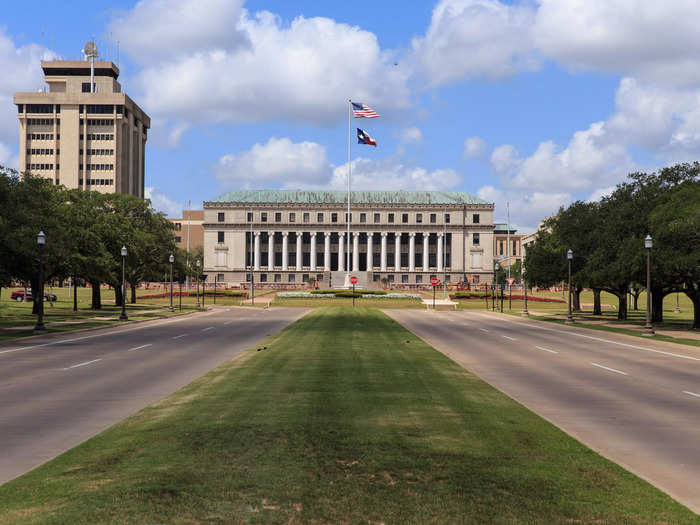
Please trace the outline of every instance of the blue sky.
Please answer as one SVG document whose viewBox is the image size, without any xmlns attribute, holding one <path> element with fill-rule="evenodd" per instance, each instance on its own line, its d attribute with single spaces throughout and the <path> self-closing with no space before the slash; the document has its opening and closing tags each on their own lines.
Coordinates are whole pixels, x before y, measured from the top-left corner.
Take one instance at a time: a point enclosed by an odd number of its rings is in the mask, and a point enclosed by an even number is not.
<svg viewBox="0 0 700 525">
<path fill-rule="evenodd" d="M 43 26 L 45 55 L 76 59 L 84 42 L 95 36 L 104 58 L 109 58 L 109 35 L 119 42 L 120 80 L 127 93 L 153 117 L 147 152 L 146 185 L 155 207 L 175 215 L 189 199 L 195 206 L 233 188 L 343 188 L 347 169 L 347 97 L 368 104 L 381 114 L 380 119 L 353 119 L 352 125 L 366 129 L 380 144 L 375 148 L 353 144 L 352 160 L 355 188 L 462 190 L 496 203 L 498 219 L 505 219 L 505 202 L 510 202 L 512 224 L 531 231 L 539 221 L 575 199 L 599 198 L 633 170 L 650 170 L 674 162 L 696 160 L 700 147 L 700 76 L 696 62 L 700 39 L 693 24 L 695 0 L 610 2 L 605 0 L 534 0 L 503 2 L 495 0 L 444 0 L 437 2 L 348 2 L 236 0 L 151 0 L 115 2 L 92 1 L 89 12 L 84 2 L 47 1 L 29 17 L 23 5 L 6 2 L 0 24 L 0 63 L 8 74 L 0 84 L 0 163 L 17 167 L 17 125 L 11 98 L 13 91 L 32 91 L 41 85 L 40 59 Z"/>
</svg>

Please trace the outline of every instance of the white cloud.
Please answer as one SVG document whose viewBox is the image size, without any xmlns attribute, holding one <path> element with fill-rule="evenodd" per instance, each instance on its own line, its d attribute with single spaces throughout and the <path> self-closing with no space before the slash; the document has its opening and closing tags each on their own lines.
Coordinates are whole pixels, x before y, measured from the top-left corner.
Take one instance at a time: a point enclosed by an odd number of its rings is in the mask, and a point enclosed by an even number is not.
<svg viewBox="0 0 700 525">
<path fill-rule="evenodd" d="M 153 187 L 145 187 L 145 198 L 151 200 L 152 207 L 157 211 L 164 212 L 169 217 L 177 218 L 181 216 L 183 208 L 183 205 L 172 200 L 164 193 L 158 189 Z"/>
<path fill-rule="evenodd" d="M 422 142 L 423 138 L 421 130 L 417 127 L 413 126 L 403 130 L 401 137 L 403 143 L 418 143 Z"/>
<path fill-rule="evenodd" d="M 531 32 L 536 11 L 528 4 L 507 5 L 496 0 L 441 0 L 433 10 L 431 21 L 425 35 L 412 41 L 414 65 L 425 78 L 428 86 L 435 87 L 467 78 L 482 77 L 498 79 L 518 73 L 538 69 L 539 63 L 534 48 Z"/>
<path fill-rule="evenodd" d="M 477 136 L 468 138 L 464 142 L 463 157 L 464 159 L 473 158 L 479 157 L 485 153 L 486 149 L 486 144 L 484 140 Z"/>
<path fill-rule="evenodd" d="M 540 221 L 556 213 L 561 206 L 565 206 L 572 202 L 572 195 L 567 192 L 552 192 L 505 190 L 490 185 L 480 188 L 477 192 L 477 197 L 495 203 L 496 222 L 506 222 L 506 203 L 510 205 L 511 224 L 521 232 L 528 232 L 535 231 Z"/>
<path fill-rule="evenodd" d="M 588 198 L 587 201 L 590 202 L 594 202 L 598 201 L 604 197 L 610 196 L 615 189 L 615 186 L 610 186 L 608 187 L 596 189 Z"/>
<path fill-rule="evenodd" d="M 348 163 L 336 167 L 328 161 L 325 146 L 312 142 L 293 143 L 290 139 L 273 137 L 263 144 L 255 144 L 251 149 L 235 154 L 228 154 L 221 157 L 213 168 L 223 189 L 277 187 L 292 189 L 346 189 Z M 403 189 L 442 190 L 453 189 L 462 183 L 462 177 L 453 170 L 447 169 L 428 170 L 422 167 L 405 165 L 395 158 L 377 160 L 359 157 L 351 161 L 352 177 L 352 188 L 357 189 L 396 190 Z"/>
<path fill-rule="evenodd" d="M 293 188 L 326 183 L 330 179 L 332 168 L 328 161 L 325 146 L 312 142 L 293 143 L 289 138 L 278 138 L 272 137 L 264 144 L 255 144 L 250 150 L 235 154 L 228 154 L 221 157 L 215 167 L 216 175 L 223 188 L 258 188 L 280 184 L 284 187 Z"/>
<path fill-rule="evenodd" d="M 273 13 L 261 12 L 251 15 L 237 3 L 230 7 L 226 1 L 210 0 L 205 16 L 190 16 L 183 25 L 184 36 L 171 27 L 179 15 L 161 21 L 148 15 L 163 4 L 163 0 L 143 0 L 135 8 L 115 21 L 112 26 L 116 34 L 129 34 L 142 28 L 148 36 L 144 44 L 146 56 L 152 58 L 135 77 L 144 107 L 156 116 L 186 119 L 191 122 L 205 121 L 258 122 L 269 120 L 283 120 L 329 126 L 346 115 L 348 97 L 381 107 L 383 117 L 409 105 L 409 91 L 406 85 L 408 73 L 394 64 L 394 55 L 381 49 L 376 36 L 370 32 L 326 18 L 296 18 L 287 26 Z M 199 2 L 194 0 L 177 0 L 175 12 L 195 13 L 199 11 Z M 176 34 L 162 41 L 150 37 L 151 32 Z M 134 58 L 141 54 L 142 45 L 126 48 Z"/>
</svg>

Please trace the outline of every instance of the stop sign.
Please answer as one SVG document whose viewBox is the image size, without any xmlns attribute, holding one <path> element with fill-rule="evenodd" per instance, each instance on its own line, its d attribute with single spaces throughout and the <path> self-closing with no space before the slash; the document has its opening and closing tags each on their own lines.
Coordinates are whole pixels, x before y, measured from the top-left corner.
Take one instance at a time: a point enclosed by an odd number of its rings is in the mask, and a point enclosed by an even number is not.
<svg viewBox="0 0 700 525">
<path fill-rule="evenodd" d="M 435 277 L 434 276 L 431 280 L 431 284 L 434 286 L 437 286 L 439 283 L 439 279 Z"/>
<path fill-rule="evenodd" d="M 355 276 L 351 276 L 350 279 L 350 283 L 353 285 L 357 284 L 358 280 L 359 279 Z"/>
</svg>

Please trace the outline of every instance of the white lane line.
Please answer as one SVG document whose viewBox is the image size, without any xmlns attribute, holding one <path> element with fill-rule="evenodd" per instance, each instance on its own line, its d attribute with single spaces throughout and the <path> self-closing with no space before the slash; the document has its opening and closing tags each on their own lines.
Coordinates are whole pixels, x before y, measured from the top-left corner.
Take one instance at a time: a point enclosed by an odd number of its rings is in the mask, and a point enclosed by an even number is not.
<svg viewBox="0 0 700 525">
<path fill-rule="evenodd" d="M 557 354 L 560 352 L 556 351 L 540 346 L 536 346 L 537 349 L 555 354 Z"/>
<path fill-rule="evenodd" d="M 138 326 L 122 329 L 109 331 L 109 332 L 75 338 L 60 340 L 42 344 L 32 345 L 5 350 L 0 351 L 0 355 L 10 353 L 44 347 L 73 342 L 119 334 L 133 331 L 146 329 L 167 324 L 179 322 L 192 319 L 189 317 L 183 317 L 181 318 L 171 319 L 160 322 L 155 322 Z M 215 311 L 212 312 L 197 314 L 199 317 L 212 315 L 218 312 Z"/>
<path fill-rule="evenodd" d="M 134 348 L 129 349 L 128 352 L 133 351 L 141 349 L 152 346 L 152 345 L 150 342 L 149 344 L 145 344 Z"/>
<path fill-rule="evenodd" d="M 510 340 L 514 341 L 517 339 L 509 336 L 507 336 L 503 335 L 502 337 Z"/>
<path fill-rule="evenodd" d="M 63 370 L 67 370 L 88 365 L 102 360 L 102 358 L 97 359 L 81 363 L 65 368 L 63 368 Z"/>
<path fill-rule="evenodd" d="M 489 330 L 484 328 L 480 328 L 478 329 L 484 332 L 489 332 Z"/>
<path fill-rule="evenodd" d="M 616 373 L 623 375 L 628 375 L 627 373 L 616 369 L 611 368 L 595 363 L 591 363 L 593 366 L 610 371 Z"/>
<path fill-rule="evenodd" d="M 700 398 L 700 394 L 688 391 L 683 391 L 683 393 L 699 398 Z"/>
<path fill-rule="evenodd" d="M 189 336 L 190 334 L 188 333 L 184 333 L 186 334 L 181 334 L 177 336 L 172 337 L 173 340 Z"/>
<path fill-rule="evenodd" d="M 200 331 L 206 331 L 211 330 L 215 328 L 214 326 L 210 326 L 210 327 L 205 328 Z"/>
<path fill-rule="evenodd" d="M 233 321 L 234 320 L 230 320 L 228 321 L 223 323 L 224 325 L 228 325 L 232 323 Z"/>
<path fill-rule="evenodd" d="M 583 338 L 601 342 L 613 344 L 625 347 L 661 354 L 674 357 L 696 361 L 700 361 L 700 358 L 691 356 L 664 351 L 636 345 L 601 338 L 566 330 L 561 330 L 540 326 L 536 324 L 526 324 L 505 319 L 498 319 L 500 321 L 518 325 L 526 328 L 529 327 L 541 330 L 564 334 L 571 336 Z M 486 316 L 482 314 L 475 313 L 474 315 L 494 320 L 494 318 L 490 316 Z"/>
</svg>

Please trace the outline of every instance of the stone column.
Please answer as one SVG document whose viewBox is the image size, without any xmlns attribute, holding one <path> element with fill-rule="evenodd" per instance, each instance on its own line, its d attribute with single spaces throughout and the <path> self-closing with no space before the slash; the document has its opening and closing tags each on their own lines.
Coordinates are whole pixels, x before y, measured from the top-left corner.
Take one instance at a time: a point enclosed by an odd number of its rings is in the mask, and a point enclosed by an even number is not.
<svg viewBox="0 0 700 525">
<path fill-rule="evenodd" d="M 273 272 L 274 268 L 274 240 L 275 232 L 268 232 L 268 270 Z"/>
<path fill-rule="evenodd" d="M 385 272 L 387 271 L 387 232 L 381 232 L 381 241 L 380 264 L 380 271 Z"/>
<path fill-rule="evenodd" d="M 324 243 L 324 271 L 331 271 L 331 232 L 325 232 Z"/>
<path fill-rule="evenodd" d="M 301 272 L 302 268 L 302 244 L 303 232 L 296 232 L 296 270 Z"/>
<path fill-rule="evenodd" d="M 373 271 L 373 232 L 368 232 L 367 235 L 367 271 Z"/>
<path fill-rule="evenodd" d="M 287 272 L 289 268 L 288 261 L 288 238 L 289 232 L 282 232 L 282 270 Z"/>
<path fill-rule="evenodd" d="M 344 255 L 345 245 L 344 240 L 345 232 L 338 232 L 339 239 L 338 246 L 338 271 L 344 271 L 345 265 L 344 267 L 345 261 L 345 253 Z"/>
<path fill-rule="evenodd" d="M 359 244 L 360 232 L 353 232 L 353 260 L 352 264 L 353 270 L 351 271 L 358 272 L 359 270 L 359 261 L 360 257 L 359 248 Z"/>
<path fill-rule="evenodd" d="M 409 271 L 414 273 L 415 269 L 415 232 L 411 232 L 409 235 Z"/>
<path fill-rule="evenodd" d="M 259 272 L 260 268 L 260 233 L 262 233 L 258 231 L 254 233 L 254 270 Z"/>
<path fill-rule="evenodd" d="M 401 252 L 401 232 L 397 232 L 395 235 L 395 271 L 400 273 L 401 269 L 401 256 L 400 258 Z"/>
<path fill-rule="evenodd" d="M 440 231 L 437 235 L 437 271 L 439 272 L 443 270 L 443 233 Z"/>
<path fill-rule="evenodd" d="M 423 233 L 423 271 L 425 272 L 429 271 L 429 239 L 430 233 Z"/>
<path fill-rule="evenodd" d="M 316 236 L 316 232 L 310 232 L 310 251 L 311 249 L 310 256 L 310 271 L 316 271 L 317 253 Z"/>
</svg>

